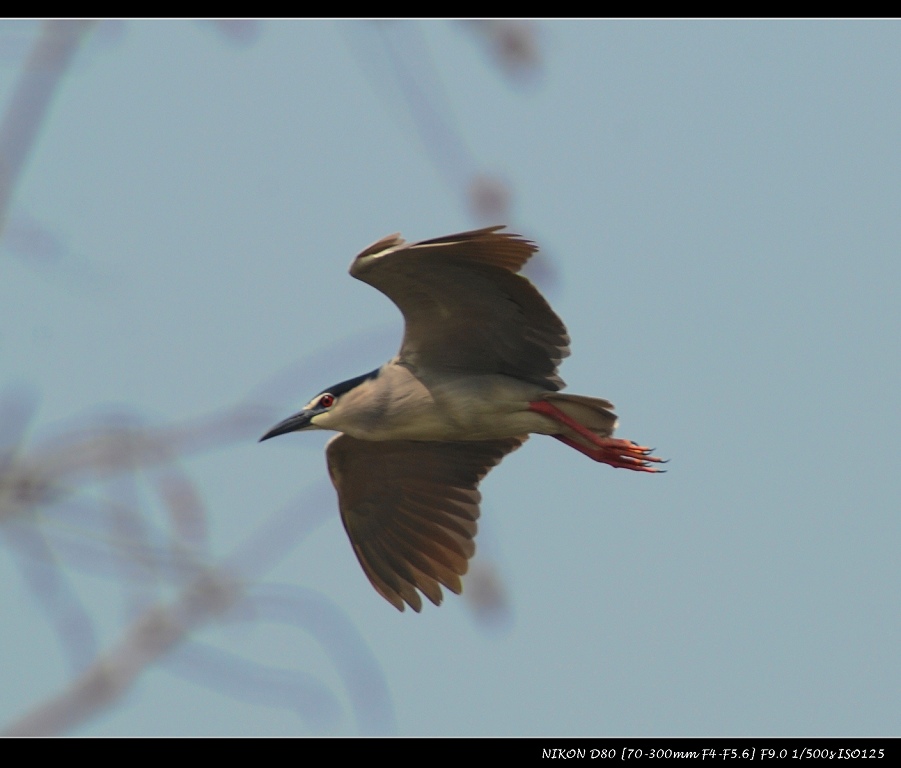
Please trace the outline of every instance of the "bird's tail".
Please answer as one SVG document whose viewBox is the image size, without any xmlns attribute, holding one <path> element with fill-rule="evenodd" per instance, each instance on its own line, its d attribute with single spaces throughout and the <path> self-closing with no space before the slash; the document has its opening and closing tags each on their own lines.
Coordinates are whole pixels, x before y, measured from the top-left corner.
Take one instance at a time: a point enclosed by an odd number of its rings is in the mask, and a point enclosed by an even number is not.
<svg viewBox="0 0 901 768">
<path fill-rule="evenodd" d="M 557 392 L 543 393 L 543 398 L 600 437 L 608 437 L 612 435 L 617 425 L 617 416 L 612 412 L 613 404 L 604 399 Z M 581 443 L 588 445 L 585 439 L 561 424 L 561 433 Z"/>
</svg>

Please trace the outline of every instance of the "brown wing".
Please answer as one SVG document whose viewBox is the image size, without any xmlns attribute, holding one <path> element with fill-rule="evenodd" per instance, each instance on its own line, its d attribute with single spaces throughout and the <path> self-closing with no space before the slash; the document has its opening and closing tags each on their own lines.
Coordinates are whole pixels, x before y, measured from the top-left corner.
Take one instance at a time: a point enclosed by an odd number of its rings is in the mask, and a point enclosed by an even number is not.
<svg viewBox="0 0 901 768">
<path fill-rule="evenodd" d="M 383 292 L 397 305 L 405 317 L 405 331 L 399 358 L 412 366 L 477 373 L 501 373 L 557 391 L 564 386 L 556 370 L 562 359 L 569 354 L 569 339 L 564 324 L 529 280 L 517 273 L 538 247 L 516 234 L 497 232 L 503 227 L 492 227 L 406 245 L 399 235 L 385 237 L 359 254 L 351 265 L 350 274 Z"/>
<path fill-rule="evenodd" d="M 436 605 L 442 602 L 441 584 L 459 595 L 462 588 L 461 579 L 473 554 L 481 496 L 476 486 L 488 471 L 527 439 L 527 435 L 499 440 L 462 442 L 363 441 L 341 433 L 328 442 L 326 451 L 329 473 L 338 494 L 341 517 L 357 557 L 374 588 L 402 612 L 407 603 L 418 613 L 423 605 L 418 590 Z"/>
</svg>

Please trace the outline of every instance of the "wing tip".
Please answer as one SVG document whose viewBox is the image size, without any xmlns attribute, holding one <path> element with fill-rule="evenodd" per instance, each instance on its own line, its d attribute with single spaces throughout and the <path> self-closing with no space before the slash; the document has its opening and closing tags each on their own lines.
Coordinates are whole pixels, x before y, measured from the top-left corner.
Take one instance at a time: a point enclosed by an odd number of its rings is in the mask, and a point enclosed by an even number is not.
<svg viewBox="0 0 901 768">
<path fill-rule="evenodd" d="M 539 250 L 538 245 L 532 240 L 518 233 L 510 231 L 500 232 L 508 227 L 505 223 L 477 229 L 461 232 L 417 242 L 410 246 L 413 247 L 429 245 L 450 244 L 461 243 L 483 239 L 488 240 L 509 242 L 527 247 L 530 256 Z"/>
<path fill-rule="evenodd" d="M 377 260 L 391 252 L 404 249 L 414 249 L 438 246 L 459 246 L 464 254 L 469 252 L 468 258 L 476 262 L 484 262 L 516 272 L 539 250 L 538 245 L 533 241 L 515 232 L 501 231 L 506 229 L 506 223 L 409 243 L 397 233 L 386 236 L 368 246 L 355 257 L 350 268 L 351 275 L 357 277 Z M 480 251 L 483 247 L 489 251 Z"/>
<path fill-rule="evenodd" d="M 360 260 L 368 257 L 375 256 L 385 251 L 402 246 L 406 243 L 399 232 L 397 232 L 381 238 L 368 246 L 355 257 L 354 263 Z"/>
</svg>

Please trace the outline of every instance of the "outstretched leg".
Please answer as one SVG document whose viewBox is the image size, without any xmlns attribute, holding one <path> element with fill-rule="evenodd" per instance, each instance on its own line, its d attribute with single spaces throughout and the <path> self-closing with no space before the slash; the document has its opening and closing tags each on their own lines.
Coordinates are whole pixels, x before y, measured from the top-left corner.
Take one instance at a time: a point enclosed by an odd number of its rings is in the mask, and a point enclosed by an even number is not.
<svg viewBox="0 0 901 768">
<path fill-rule="evenodd" d="M 557 434 L 552 436 L 596 461 L 609 464 L 614 467 L 654 473 L 659 473 L 664 471 L 651 466 L 651 463 L 665 463 L 665 460 L 651 455 L 653 449 L 642 446 L 627 440 L 600 437 L 589 429 L 547 401 L 540 400 L 529 403 L 529 409 L 553 419 L 566 426 L 588 441 L 592 446 L 584 445 L 563 435 Z"/>
</svg>

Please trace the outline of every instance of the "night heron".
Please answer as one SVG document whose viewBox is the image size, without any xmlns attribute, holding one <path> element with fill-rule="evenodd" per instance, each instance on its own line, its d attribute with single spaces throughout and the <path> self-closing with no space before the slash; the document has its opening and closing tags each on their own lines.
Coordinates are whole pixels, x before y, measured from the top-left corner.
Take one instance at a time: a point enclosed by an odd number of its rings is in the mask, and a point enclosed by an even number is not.
<svg viewBox="0 0 901 768">
<path fill-rule="evenodd" d="M 336 430 L 326 449 L 329 474 L 336 489 L 342 520 L 360 564 L 375 589 L 398 609 L 422 609 L 421 593 L 438 606 L 442 599 L 441 584 L 459 595 L 474 547 L 480 498 L 478 482 L 507 454 L 521 446 L 530 433 L 548 434 L 597 461 L 635 471 L 658 472 L 649 448 L 611 437 L 618 420 L 605 399 L 560 393 L 564 385 L 556 367 L 569 352 L 566 327 L 529 280 L 517 273 L 538 247 L 498 226 L 409 244 L 397 234 L 383 238 L 360 253 L 351 264 L 350 274 L 383 292 L 400 308 L 406 322 L 399 354 L 378 369 L 321 391 L 298 413 L 275 425 L 261 440 L 304 429 Z"/>
</svg>

